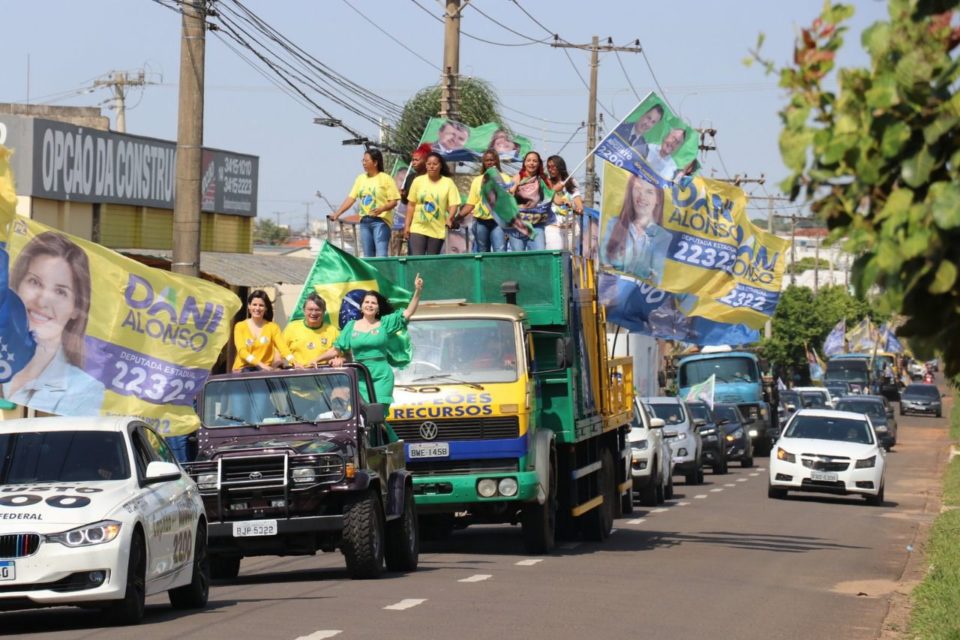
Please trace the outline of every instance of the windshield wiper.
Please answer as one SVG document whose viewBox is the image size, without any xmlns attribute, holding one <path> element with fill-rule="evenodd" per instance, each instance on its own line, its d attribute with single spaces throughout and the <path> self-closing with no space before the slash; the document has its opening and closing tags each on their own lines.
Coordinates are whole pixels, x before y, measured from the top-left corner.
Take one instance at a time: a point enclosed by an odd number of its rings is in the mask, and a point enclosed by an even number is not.
<svg viewBox="0 0 960 640">
<path fill-rule="evenodd" d="M 245 419 L 230 415 L 224 414 L 218 414 L 215 416 L 218 420 L 220 418 L 240 423 L 241 426 L 250 426 L 259 428 L 259 425 L 251 423 Z"/>
<path fill-rule="evenodd" d="M 479 390 L 483 390 L 483 386 L 476 383 L 470 382 L 457 378 L 450 374 L 442 373 L 423 377 L 415 378 L 410 382 L 415 383 L 441 379 L 446 379 L 451 381 L 456 384 L 460 384 Z"/>
<path fill-rule="evenodd" d="M 285 418 L 290 417 L 294 418 L 297 422 L 309 422 L 298 414 L 294 413 L 287 413 L 275 412 L 274 416 L 280 418 Z"/>
</svg>

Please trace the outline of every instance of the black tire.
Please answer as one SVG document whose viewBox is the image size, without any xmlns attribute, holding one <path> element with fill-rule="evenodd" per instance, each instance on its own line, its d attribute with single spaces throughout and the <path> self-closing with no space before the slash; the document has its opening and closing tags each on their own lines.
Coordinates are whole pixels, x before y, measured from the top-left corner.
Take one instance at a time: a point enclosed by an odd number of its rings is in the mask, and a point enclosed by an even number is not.
<svg viewBox="0 0 960 640">
<path fill-rule="evenodd" d="M 787 490 L 780 488 L 776 488 L 768 484 L 768 498 L 775 499 L 782 499 L 786 498 L 787 494 Z"/>
<path fill-rule="evenodd" d="M 647 485 L 640 491 L 640 501 L 642 506 L 656 506 L 658 490 L 657 489 L 661 483 L 661 480 L 658 472 L 655 477 L 651 477 Z"/>
<path fill-rule="evenodd" d="M 943 417 L 942 416 L 942 410 L 938 410 L 936 413 L 936 417 L 939 418 Z"/>
<path fill-rule="evenodd" d="M 341 550 L 346 560 L 347 570 L 351 579 L 374 579 L 381 576 L 384 568 L 385 536 L 384 516 L 380 500 L 375 490 L 368 490 L 360 495 L 349 498 L 344 507 L 344 526 L 342 534 Z"/>
<path fill-rule="evenodd" d="M 210 581 L 210 564 L 207 552 L 207 532 L 205 523 L 198 523 L 195 543 L 191 582 L 186 585 L 170 590 L 167 595 L 173 608 L 180 609 L 197 609 L 204 608 L 208 602 Z"/>
<path fill-rule="evenodd" d="M 526 552 L 535 555 L 546 554 L 552 551 L 556 545 L 557 527 L 558 490 L 557 481 L 557 471 L 555 454 L 551 450 L 550 461 L 550 467 L 548 471 L 548 495 L 542 505 L 535 502 L 524 505 L 522 513 L 522 533 Z"/>
<path fill-rule="evenodd" d="M 754 462 L 752 457 L 745 457 L 741 459 L 740 464 L 741 468 L 749 468 L 753 467 Z"/>
<path fill-rule="evenodd" d="M 241 561 L 241 556 L 218 556 L 214 555 L 209 557 L 211 578 L 219 580 L 231 580 L 236 579 L 239 574 Z"/>
<path fill-rule="evenodd" d="M 417 570 L 419 555 L 419 536 L 418 523 L 412 491 L 412 487 L 407 486 L 405 492 L 403 512 L 400 517 L 386 524 L 386 539 L 385 555 L 387 570 L 395 572 L 411 572 Z"/>
<path fill-rule="evenodd" d="M 449 537 L 455 529 L 455 519 L 453 514 L 432 514 L 418 516 L 418 521 L 419 535 L 421 540 L 432 541 L 440 541 Z"/>
<path fill-rule="evenodd" d="M 727 472 L 724 469 L 723 463 L 719 462 L 712 465 L 712 471 L 714 475 L 721 475 Z"/>
<path fill-rule="evenodd" d="M 664 481 L 662 475 L 660 480 L 656 486 L 656 490 L 657 504 L 660 505 L 665 501 L 666 497 L 666 488 L 664 485 Z"/>
<path fill-rule="evenodd" d="M 132 625 L 139 624 L 143 619 L 145 608 L 145 600 L 146 566 L 147 562 L 145 541 L 142 532 L 138 529 L 134 533 L 130 548 L 124 596 L 121 600 L 115 601 L 106 608 L 104 612 L 109 622 L 115 625 Z"/>
<path fill-rule="evenodd" d="M 583 532 L 586 539 L 593 541 L 603 541 L 609 536 L 613 526 L 616 495 L 616 478 L 612 454 L 608 448 L 604 448 L 601 454 L 601 466 L 597 483 L 604 502 L 583 515 L 584 521 Z"/>
<path fill-rule="evenodd" d="M 621 495 L 621 507 L 620 512 L 622 516 L 631 515 L 634 511 L 634 503 L 635 497 L 632 482 L 626 493 Z"/>
<path fill-rule="evenodd" d="M 899 415 L 903 416 L 907 414 L 905 412 L 901 405 L 899 411 Z"/>
<path fill-rule="evenodd" d="M 872 506 L 883 506 L 884 502 L 884 492 L 885 487 L 882 483 L 880 489 L 877 495 L 873 496 L 869 495 L 864 496 L 867 503 Z"/>
<path fill-rule="evenodd" d="M 672 500 L 674 497 L 674 486 L 672 473 L 668 478 L 667 486 L 664 491 L 664 500 Z"/>
<path fill-rule="evenodd" d="M 696 471 L 691 471 L 684 475 L 686 485 L 693 485 L 697 484 L 698 472 Z"/>
</svg>

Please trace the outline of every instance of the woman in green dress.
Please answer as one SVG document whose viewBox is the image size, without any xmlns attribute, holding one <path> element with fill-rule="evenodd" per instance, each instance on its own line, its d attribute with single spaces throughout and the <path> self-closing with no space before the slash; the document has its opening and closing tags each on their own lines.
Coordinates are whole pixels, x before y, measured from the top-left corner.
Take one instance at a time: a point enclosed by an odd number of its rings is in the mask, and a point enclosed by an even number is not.
<svg viewBox="0 0 960 640">
<path fill-rule="evenodd" d="M 361 303 L 361 317 L 346 324 L 335 341 L 333 347 L 319 357 L 319 361 L 330 360 L 332 366 L 338 367 L 343 365 L 345 352 L 350 352 L 352 359 L 365 365 L 371 373 L 377 401 L 389 405 L 393 403 L 394 373 L 387 359 L 387 344 L 389 336 L 406 327 L 408 321 L 418 307 L 423 285 L 423 281 L 418 272 L 415 279 L 415 291 L 407 307 L 402 310 L 394 310 L 386 298 L 376 291 L 367 291 Z M 366 385 L 360 384 L 360 393 L 364 400 L 369 402 Z"/>
</svg>

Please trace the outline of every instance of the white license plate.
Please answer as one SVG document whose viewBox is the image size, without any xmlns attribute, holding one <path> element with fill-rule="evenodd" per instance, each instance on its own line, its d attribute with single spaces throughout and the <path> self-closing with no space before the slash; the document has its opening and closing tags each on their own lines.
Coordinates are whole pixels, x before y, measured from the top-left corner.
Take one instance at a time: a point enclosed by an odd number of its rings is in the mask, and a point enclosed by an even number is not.
<svg viewBox="0 0 960 640">
<path fill-rule="evenodd" d="M 0 581 L 14 580 L 16 578 L 15 565 L 15 561 L 0 561 Z"/>
<path fill-rule="evenodd" d="M 674 456 L 673 458 L 673 462 L 676 463 L 681 463 L 683 462 L 683 458 Z"/>
<path fill-rule="evenodd" d="M 811 471 L 811 480 L 817 481 L 836 482 L 838 479 L 838 474 L 834 472 Z"/>
<path fill-rule="evenodd" d="M 256 520 L 254 521 L 242 521 L 233 523 L 233 537 L 243 537 L 272 536 L 278 533 L 277 520 Z"/>
<path fill-rule="evenodd" d="M 441 442 L 433 443 L 413 443 L 409 445 L 409 459 L 415 459 L 425 458 L 448 457 L 450 454 L 449 443 Z"/>
</svg>

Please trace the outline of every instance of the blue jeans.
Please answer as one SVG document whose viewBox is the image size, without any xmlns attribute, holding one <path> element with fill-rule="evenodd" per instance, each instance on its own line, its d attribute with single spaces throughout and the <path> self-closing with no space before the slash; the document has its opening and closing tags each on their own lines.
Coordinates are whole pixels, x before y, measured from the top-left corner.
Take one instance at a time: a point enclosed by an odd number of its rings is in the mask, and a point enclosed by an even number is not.
<svg viewBox="0 0 960 640">
<path fill-rule="evenodd" d="M 380 257 L 388 255 L 390 235 L 390 227 L 383 219 L 372 216 L 362 216 L 360 223 L 360 236 L 364 257 Z"/>
<path fill-rule="evenodd" d="M 474 252 L 502 252 L 506 251 L 506 237 L 503 229 L 494 220 L 475 220 L 474 227 Z"/>
<path fill-rule="evenodd" d="M 541 250 L 545 249 L 545 230 L 543 226 L 535 226 L 536 236 L 532 239 L 513 228 L 508 229 L 505 231 L 510 251 L 522 251 Z"/>
</svg>

